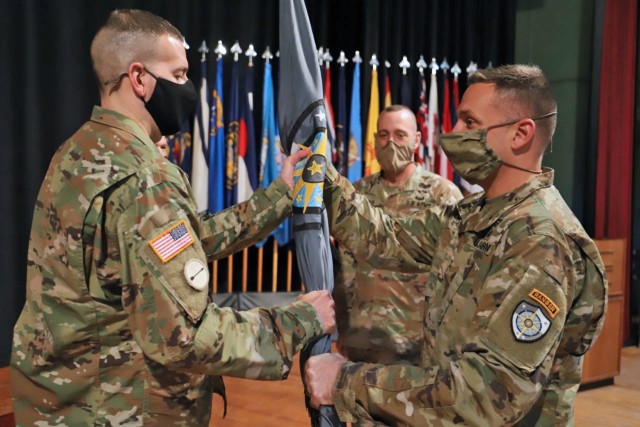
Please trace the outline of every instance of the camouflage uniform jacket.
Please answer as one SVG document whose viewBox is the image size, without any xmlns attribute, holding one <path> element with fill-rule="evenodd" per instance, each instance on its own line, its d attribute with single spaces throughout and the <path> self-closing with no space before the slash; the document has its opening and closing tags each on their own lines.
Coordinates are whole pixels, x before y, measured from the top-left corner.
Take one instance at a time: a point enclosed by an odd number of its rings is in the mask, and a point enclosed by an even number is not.
<svg viewBox="0 0 640 427">
<path fill-rule="evenodd" d="M 424 273 L 404 273 L 374 268 L 369 263 L 356 263 L 352 255 L 345 248 L 339 247 L 341 266 L 338 272 L 333 293 L 335 301 L 338 330 L 344 339 L 343 344 L 349 355 L 350 360 L 358 362 L 388 363 L 397 362 L 419 365 L 423 343 L 424 291 L 428 275 Z M 452 205 L 462 197 L 457 187 L 451 182 L 416 165 L 416 169 L 404 185 L 398 187 L 386 184 L 380 173 L 366 176 L 354 184 L 356 191 L 366 197 L 371 205 L 380 208 L 388 215 L 394 217 L 407 216 L 435 205 Z"/>
<path fill-rule="evenodd" d="M 573 401 L 580 382 L 583 355 L 590 347 L 602 328 L 606 303 L 606 284 L 603 265 L 598 251 L 553 185 L 553 171 L 549 169 L 512 192 L 489 200 L 481 193 L 467 197 L 456 206 L 441 210 L 431 209 L 407 218 L 391 220 L 354 192 L 349 183 L 332 168 L 328 171 L 327 198 L 332 234 L 352 251 L 356 259 L 369 259 L 369 263 L 401 270 L 431 272 L 426 289 L 425 346 L 420 366 L 397 365 L 391 366 L 348 362 L 339 373 L 334 391 L 336 407 L 341 419 L 368 425 L 466 425 L 489 426 L 515 425 L 560 426 L 573 425 Z"/>
<path fill-rule="evenodd" d="M 291 196 L 281 179 L 266 190 L 258 190 L 249 201 L 214 215 L 198 215 L 186 174 L 161 157 L 152 141 L 135 122 L 118 113 L 95 107 L 91 119 L 56 151 L 36 201 L 28 255 L 27 301 L 14 330 L 11 375 L 16 420 L 19 426 L 48 425 L 86 426 L 209 425 L 213 383 L 222 375 L 278 380 L 287 376 L 296 350 L 322 333 L 320 324 L 310 304 L 296 302 L 287 308 L 241 312 L 215 306 L 208 298 L 208 258 L 221 258 L 264 237 L 290 212 Z"/>
</svg>

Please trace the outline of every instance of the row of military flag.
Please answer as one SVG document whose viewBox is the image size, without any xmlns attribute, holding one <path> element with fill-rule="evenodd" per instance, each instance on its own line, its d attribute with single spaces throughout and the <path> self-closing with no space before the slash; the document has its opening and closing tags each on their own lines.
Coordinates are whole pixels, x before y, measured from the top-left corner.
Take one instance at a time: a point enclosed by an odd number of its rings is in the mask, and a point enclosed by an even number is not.
<svg viewBox="0 0 640 427">
<path fill-rule="evenodd" d="M 248 199 L 258 187 L 266 187 L 279 176 L 284 161 L 276 117 L 276 97 L 272 65 L 273 57 L 268 48 L 264 53 L 264 75 L 262 93 L 261 141 L 259 146 L 255 140 L 254 103 L 254 58 L 257 54 L 251 44 L 245 53 L 249 61 L 242 67 L 238 56 L 243 53 L 237 42 L 230 50 L 233 55 L 228 92 L 223 86 L 225 48 L 220 41 L 215 50 L 215 76 L 211 85 L 208 80 L 207 59 L 209 51 L 204 41 L 199 49 L 201 53 L 201 78 L 199 84 L 199 99 L 193 123 L 181 132 L 169 138 L 169 158 L 189 175 L 199 211 L 217 212 Z M 350 107 L 347 111 L 346 72 L 348 61 L 343 51 L 338 59 L 338 99 L 335 105 L 331 98 L 331 57 L 328 51 L 318 53 L 319 66 L 323 68 L 324 99 L 328 118 L 328 155 L 338 170 L 353 183 L 363 176 L 379 172 L 380 166 L 375 157 L 374 138 L 378 116 L 381 110 L 378 74 L 379 62 L 374 54 L 369 63 L 371 67 L 371 84 L 366 128 L 363 141 L 361 106 L 361 58 L 358 51 L 352 59 L 353 66 Z M 419 71 L 420 106 L 416 114 L 423 141 L 415 152 L 415 160 L 426 168 L 451 180 L 456 180 L 450 164 L 437 143 L 438 133 L 452 131 L 459 100 L 459 75 L 461 71 L 457 63 L 451 68 L 445 59 L 438 65 L 434 58 L 429 66 L 421 56 L 416 65 Z M 395 102 L 411 106 L 411 94 L 409 90 L 408 61 L 405 56 L 399 66 L 403 69 L 400 96 Z M 286 244 L 291 240 L 290 224 L 286 221 L 272 233 L 279 244 Z M 383 108 L 393 103 L 387 62 L 385 69 Z M 442 86 L 443 98 L 441 114 L 438 108 L 438 70 Z M 472 74 L 477 68 L 472 62 L 466 72 Z"/>
</svg>

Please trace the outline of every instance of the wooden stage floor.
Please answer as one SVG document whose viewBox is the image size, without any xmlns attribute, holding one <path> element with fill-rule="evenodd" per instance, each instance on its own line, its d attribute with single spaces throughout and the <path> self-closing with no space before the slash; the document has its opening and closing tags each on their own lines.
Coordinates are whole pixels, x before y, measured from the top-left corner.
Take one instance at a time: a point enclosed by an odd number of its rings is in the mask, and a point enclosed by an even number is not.
<svg viewBox="0 0 640 427">
<path fill-rule="evenodd" d="M 228 413 L 226 418 L 222 420 L 222 402 L 218 396 L 214 397 L 214 407 L 210 426 L 241 427 L 255 427 L 310 426 L 304 406 L 304 400 L 299 368 L 296 363 L 288 379 L 281 382 L 265 382 L 231 378 L 225 378 L 228 400 Z M 579 392 L 575 404 L 575 426 L 580 427 L 605 426 L 618 427 L 633 427 L 640 426 L 640 350 L 637 346 L 622 349 L 621 374 L 615 378 L 614 385 Z"/>
</svg>

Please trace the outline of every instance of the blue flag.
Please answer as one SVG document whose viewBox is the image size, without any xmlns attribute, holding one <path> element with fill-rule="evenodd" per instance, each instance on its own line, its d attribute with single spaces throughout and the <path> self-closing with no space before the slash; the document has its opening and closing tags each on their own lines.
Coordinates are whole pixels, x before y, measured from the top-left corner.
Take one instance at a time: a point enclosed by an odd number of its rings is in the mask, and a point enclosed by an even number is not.
<svg viewBox="0 0 640 427">
<path fill-rule="evenodd" d="M 285 157 L 280 148 L 280 140 L 275 113 L 275 100 L 271 64 L 266 62 L 264 73 L 263 100 L 262 140 L 261 155 L 260 180 L 260 186 L 266 188 L 276 179 L 280 176 Z M 280 246 L 286 244 L 291 240 L 290 225 L 290 221 L 286 220 L 276 228 L 272 234 Z M 266 239 L 255 245 L 261 247 L 266 241 Z"/>
<path fill-rule="evenodd" d="M 228 124 L 226 138 L 225 188 L 225 208 L 237 204 L 238 164 L 238 155 L 240 108 L 240 94 L 238 62 L 234 61 L 232 65 L 231 78 L 231 84 L 228 107 L 229 109 L 228 116 Z"/>
<path fill-rule="evenodd" d="M 189 176 L 191 176 L 191 163 L 192 159 L 191 154 L 191 149 L 192 139 L 188 123 L 182 126 L 181 131 L 173 135 L 167 137 L 168 152 L 167 155 L 168 160 L 177 165 Z"/>
<path fill-rule="evenodd" d="M 223 63 L 221 57 L 217 59 L 216 84 L 212 94 L 209 133 L 209 155 L 208 159 L 209 171 L 208 201 L 208 212 L 213 213 L 224 210 L 225 156 L 224 150 L 225 146 L 224 126 L 223 111 Z"/>
<path fill-rule="evenodd" d="M 352 183 L 362 178 L 362 134 L 361 111 L 360 84 L 360 63 L 356 61 L 354 69 L 352 88 L 349 127 L 349 132 L 348 153 L 347 157 L 348 167 L 347 177 Z"/>
</svg>

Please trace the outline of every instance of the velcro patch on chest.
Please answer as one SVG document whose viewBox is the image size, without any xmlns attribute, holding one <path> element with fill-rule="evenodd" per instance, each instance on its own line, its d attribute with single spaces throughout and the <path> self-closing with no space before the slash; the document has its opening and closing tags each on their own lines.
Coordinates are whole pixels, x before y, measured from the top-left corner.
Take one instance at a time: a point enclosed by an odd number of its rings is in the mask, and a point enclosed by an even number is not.
<svg viewBox="0 0 640 427">
<path fill-rule="evenodd" d="M 512 330 L 516 340 L 524 342 L 533 342 L 538 340 L 546 334 L 551 324 L 550 320 L 546 317 L 540 308 L 524 301 L 521 301 L 513 312 L 512 319 Z"/>
<path fill-rule="evenodd" d="M 175 224 L 170 228 L 163 231 L 149 242 L 150 246 L 163 263 L 167 262 L 189 247 L 194 242 L 194 238 L 186 225 L 184 219 Z"/>
<path fill-rule="evenodd" d="M 535 288 L 529 293 L 529 297 L 538 302 L 544 307 L 551 317 L 551 318 L 555 318 L 558 313 L 559 313 L 560 309 L 547 295 Z"/>
</svg>

